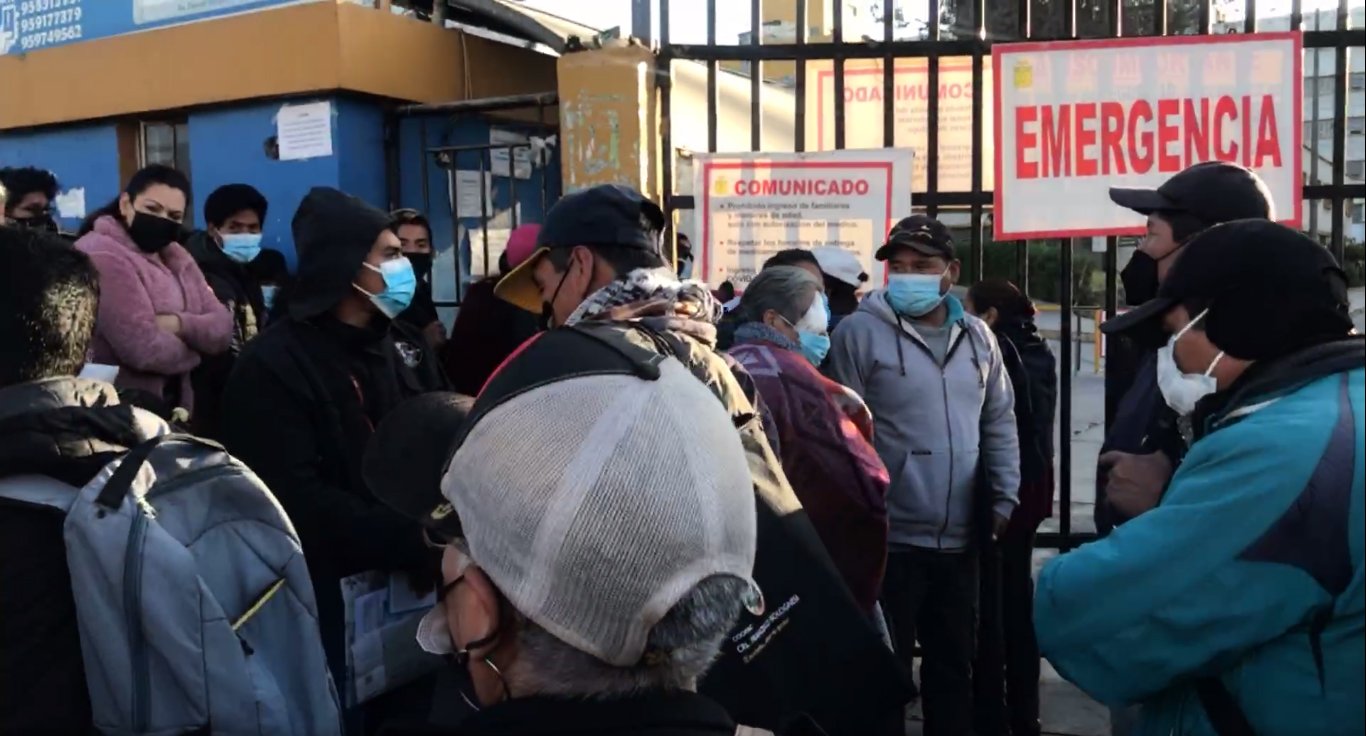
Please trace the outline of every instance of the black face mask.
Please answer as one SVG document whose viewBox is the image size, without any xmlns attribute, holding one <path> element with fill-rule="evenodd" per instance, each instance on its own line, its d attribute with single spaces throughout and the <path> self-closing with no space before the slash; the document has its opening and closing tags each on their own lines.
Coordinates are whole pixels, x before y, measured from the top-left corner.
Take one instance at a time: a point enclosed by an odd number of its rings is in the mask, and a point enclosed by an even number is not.
<svg viewBox="0 0 1366 736">
<path fill-rule="evenodd" d="M 13 220 L 17 228 L 56 233 L 60 230 L 54 218 L 50 215 L 42 215 L 37 217 L 25 218 L 16 218 Z"/>
<path fill-rule="evenodd" d="M 420 282 L 430 285 L 433 265 L 433 257 L 431 253 L 411 253 L 405 255 L 412 265 L 415 273 Z"/>
<path fill-rule="evenodd" d="M 135 212 L 132 223 L 128 227 L 129 234 L 140 250 L 150 254 L 159 253 L 181 236 L 182 228 L 180 224 L 172 220 L 142 212 Z"/>
<path fill-rule="evenodd" d="M 549 302 L 543 302 L 542 310 L 538 322 L 538 326 L 541 331 L 546 331 L 551 329 L 554 315 L 553 310 L 553 305 L 561 290 L 569 273 L 569 267 L 563 273 Z"/>
<path fill-rule="evenodd" d="M 1125 290 L 1126 304 L 1132 307 L 1138 306 L 1156 297 L 1158 289 L 1158 261 L 1143 251 L 1136 251 L 1120 275 Z"/>
</svg>

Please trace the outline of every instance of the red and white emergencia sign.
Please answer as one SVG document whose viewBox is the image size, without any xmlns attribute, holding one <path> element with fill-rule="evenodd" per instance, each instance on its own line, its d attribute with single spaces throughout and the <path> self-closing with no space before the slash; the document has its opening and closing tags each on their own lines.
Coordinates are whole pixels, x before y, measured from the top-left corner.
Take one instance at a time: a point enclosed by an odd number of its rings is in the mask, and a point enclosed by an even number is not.
<svg viewBox="0 0 1366 736">
<path fill-rule="evenodd" d="M 730 280 L 742 292 L 767 259 L 783 249 L 839 246 L 855 254 L 875 283 L 881 283 L 882 271 L 873 258 L 876 247 L 882 244 L 892 223 L 910 214 L 913 153 L 910 149 L 889 148 L 805 153 L 779 153 L 695 154 L 694 190 L 701 221 L 700 279 L 714 286 Z"/>
<path fill-rule="evenodd" d="M 993 46 L 996 151 L 995 236 L 997 240 L 1141 233 L 1144 218 L 1111 203 L 1109 187 L 1155 187 L 1190 164 L 1221 159 L 1252 168 L 1266 181 L 1282 221 L 1298 227 L 1301 208 L 1301 35 L 1284 33 L 1007 44 Z"/>
</svg>

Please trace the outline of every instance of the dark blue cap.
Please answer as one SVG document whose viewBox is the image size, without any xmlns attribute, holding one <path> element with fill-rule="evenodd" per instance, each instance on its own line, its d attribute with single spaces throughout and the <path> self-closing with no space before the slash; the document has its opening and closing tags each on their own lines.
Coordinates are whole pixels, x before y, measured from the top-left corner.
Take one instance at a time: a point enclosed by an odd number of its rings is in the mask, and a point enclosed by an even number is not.
<svg viewBox="0 0 1366 736">
<path fill-rule="evenodd" d="M 662 232 L 665 224 L 664 212 L 658 206 L 633 188 L 610 184 L 597 186 L 566 195 L 551 208 L 539 233 L 538 246 L 549 249 L 593 245 L 628 247 L 659 253 Z"/>
</svg>

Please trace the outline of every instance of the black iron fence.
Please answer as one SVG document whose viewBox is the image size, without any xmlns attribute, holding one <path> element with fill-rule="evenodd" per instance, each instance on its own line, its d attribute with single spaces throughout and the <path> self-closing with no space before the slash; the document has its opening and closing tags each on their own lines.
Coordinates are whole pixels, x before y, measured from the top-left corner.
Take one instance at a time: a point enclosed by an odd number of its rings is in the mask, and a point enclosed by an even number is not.
<svg viewBox="0 0 1366 736">
<path fill-rule="evenodd" d="M 705 0 L 706 44 L 682 44 L 671 41 L 669 1 L 662 1 L 658 21 L 658 76 L 664 86 L 661 102 L 664 123 L 663 178 L 670 193 L 665 202 L 668 212 L 695 208 L 694 197 L 676 193 L 671 124 L 671 72 L 675 61 L 695 61 L 706 65 L 707 151 L 718 151 L 718 78 L 725 64 L 744 65 L 750 91 L 750 151 L 762 151 L 765 121 L 761 105 L 766 86 L 764 64 L 784 63 L 796 67 L 791 82 L 795 151 L 805 151 L 808 139 L 808 65 L 833 64 L 833 148 L 844 149 L 851 125 L 864 123 L 846 116 L 846 66 L 851 60 L 882 60 L 881 126 L 884 147 L 896 145 L 895 71 L 898 61 L 923 60 L 926 65 L 925 89 L 940 90 L 941 59 L 971 59 L 971 175 L 968 189 L 947 190 L 940 187 L 940 95 L 925 95 L 927 121 L 925 145 L 916 155 L 926 159 L 925 186 L 914 191 L 914 210 L 936 216 L 949 212 L 968 214 L 967 279 L 985 273 L 1011 278 L 1028 293 L 1030 285 L 1030 241 L 991 244 L 991 248 L 1014 248 L 1016 257 L 1011 271 L 992 274 L 988 268 L 986 221 L 994 196 L 984 185 L 984 116 L 991 112 L 984 104 L 983 76 L 994 42 L 1258 32 L 1257 0 L 1033 0 L 928 0 L 927 23 L 905 38 L 908 23 L 892 1 L 857 5 L 880 14 L 881 38 L 846 38 L 844 9 L 852 0 L 833 0 L 829 39 L 810 40 L 807 0 L 792 0 L 795 36 L 790 42 L 764 43 L 763 1 L 729 0 L 723 4 L 726 14 L 749 11 L 749 44 L 717 42 L 717 0 Z M 1347 177 L 1349 53 L 1361 54 L 1364 38 L 1360 27 L 1352 28 L 1349 0 L 1339 0 L 1329 25 L 1316 10 L 1314 23 L 1306 25 L 1303 0 L 1292 0 L 1287 19 L 1276 30 L 1303 30 L 1306 54 L 1329 49 L 1333 54 L 1331 107 L 1320 119 L 1331 126 L 1331 153 L 1326 180 L 1315 163 L 1302 188 L 1307 208 L 1327 206 L 1332 221 L 1326 243 L 1341 262 L 1347 242 L 1345 225 L 1358 201 L 1366 197 L 1366 186 Z M 1072 526 L 1073 374 L 1061 369 L 1059 412 L 1059 532 L 1040 536 L 1040 545 L 1067 549 L 1093 536 Z M 1073 352 L 1074 242 L 1052 242 L 1057 251 L 1055 293 L 1060 304 L 1059 336 L 1064 357 Z M 1117 279 L 1118 239 L 1110 237 L 1103 256 L 1105 313 L 1112 317 L 1118 306 Z M 1219 12 L 1242 9 L 1241 23 L 1220 23 Z M 650 3 L 637 3 L 637 34 L 653 25 L 638 16 Z M 1317 139 L 1312 154 L 1322 157 Z M 688 6 L 703 11 L 700 1 Z"/>
</svg>

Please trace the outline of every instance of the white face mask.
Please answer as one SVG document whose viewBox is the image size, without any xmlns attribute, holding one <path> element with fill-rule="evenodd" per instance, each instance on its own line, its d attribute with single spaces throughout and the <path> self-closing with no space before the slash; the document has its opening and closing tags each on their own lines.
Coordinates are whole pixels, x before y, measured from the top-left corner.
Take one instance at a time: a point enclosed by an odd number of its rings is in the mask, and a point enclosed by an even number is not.
<svg viewBox="0 0 1366 736">
<path fill-rule="evenodd" d="M 447 621 L 445 599 L 437 600 L 435 607 L 428 611 L 419 622 L 416 634 L 417 643 L 422 650 L 431 654 L 442 655 L 454 653 L 457 649 Z M 458 561 L 455 568 L 456 578 L 463 576 L 472 564 L 472 560 L 463 552 L 456 550 Z M 438 586 L 438 591 L 446 585 Z"/>
<path fill-rule="evenodd" d="M 1209 310 L 1205 309 L 1169 340 L 1168 344 L 1160 349 L 1157 358 L 1157 378 L 1159 389 L 1168 405 L 1181 416 L 1188 416 L 1194 412 L 1198 401 L 1218 391 L 1217 381 L 1211 374 L 1224 355 L 1223 351 L 1219 352 L 1203 374 L 1184 374 L 1174 359 L 1174 349 L 1180 338 L 1202 319 L 1206 316 Z"/>
</svg>

